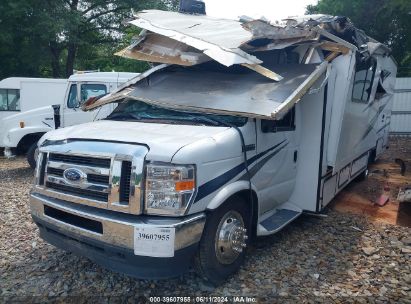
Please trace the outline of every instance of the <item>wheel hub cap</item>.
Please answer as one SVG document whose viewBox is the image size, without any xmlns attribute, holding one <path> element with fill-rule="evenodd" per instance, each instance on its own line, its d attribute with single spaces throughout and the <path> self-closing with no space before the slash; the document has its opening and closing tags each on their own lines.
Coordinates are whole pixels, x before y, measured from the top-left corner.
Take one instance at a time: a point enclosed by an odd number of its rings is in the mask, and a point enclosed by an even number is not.
<svg viewBox="0 0 411 304">
<path fill-rule="evenodd" d="M 242 252 L 245 247 L 247 246 L 246 241 L 248 237 L 242 217 L 238 212 L 234 211 L 229 211 L 221 220 L 218 227 L 216 237 L 215 247 L 217 258 L 221 264 L 230 264 L 234 262 Z"/>
</svg>

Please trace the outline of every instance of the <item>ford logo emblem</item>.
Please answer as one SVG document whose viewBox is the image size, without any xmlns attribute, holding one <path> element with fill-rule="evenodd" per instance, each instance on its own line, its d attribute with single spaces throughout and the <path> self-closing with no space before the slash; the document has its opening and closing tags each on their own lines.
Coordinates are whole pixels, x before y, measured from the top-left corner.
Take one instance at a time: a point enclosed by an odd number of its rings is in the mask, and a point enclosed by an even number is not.
<svg viewBox="0 0 411 304">
<path fill-rule="evenodd" d="M 64 179 L 69 183 L 79 183 L 81 182 L 87 177 L 85 173 L 84 174 L 81 170 L 74 168 L 69 168 L 64 171 L 63 174 Z"/>
</svg>

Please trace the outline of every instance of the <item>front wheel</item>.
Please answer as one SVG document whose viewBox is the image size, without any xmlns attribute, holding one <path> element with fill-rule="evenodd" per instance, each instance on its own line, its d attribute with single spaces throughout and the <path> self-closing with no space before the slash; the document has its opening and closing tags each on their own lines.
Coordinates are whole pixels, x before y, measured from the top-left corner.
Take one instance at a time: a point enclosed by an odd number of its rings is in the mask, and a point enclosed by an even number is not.
<svg viewBox="0 0 411 304">
<path fill-rule="evenodd" d="M 36 164 L 38 153 L 37 141 L 30 146 L 30 147 L 27 152 L 27 160 L 29 164 L 32 169 L 35 169 L 36 165 Z"/>
<path fill-rule="evenodd" d="M 216 285 L 220 284 L 228 277 L 238 271 L 244 260 L 246 251 L 249 241 L 251 222 L 251 215 L 245 201 L 240 197 L 234 197 L 212 212 L 208 217 L 195 261 L 197 272 L 207 280 Z"/>
</svg>

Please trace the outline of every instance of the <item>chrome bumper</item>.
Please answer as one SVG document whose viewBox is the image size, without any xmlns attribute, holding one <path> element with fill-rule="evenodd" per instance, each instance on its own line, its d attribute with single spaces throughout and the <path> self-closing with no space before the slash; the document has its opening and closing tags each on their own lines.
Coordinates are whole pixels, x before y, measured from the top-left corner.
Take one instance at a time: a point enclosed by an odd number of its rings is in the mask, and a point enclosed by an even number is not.
<svg viewBox="0 0 411 304">
<path fill-rule="evenodd" d="M 150 226 L 160 228 L 175 228 L 175 234 L 174 251 L 182 249 L 199 242 L 203 231 L 206 217 L 204 213 L 197 214 L 180 218 L 168 218 L 148 216 L 140 216 L 121 213 L 72 203 L 33 192 L 30 196 L 30 206 L 33 217 L 57 227 L 71 234 L 81 236 L 112 245 L 128 249 L 134 249 L 134 227 L 139 225 Z M 102 228 L 101 233 L 93 231 L 56 219 L 45 214 L 45 206 L 76 216 L 80 220 L 84 218 L 101 224 Z"/>
</svg>

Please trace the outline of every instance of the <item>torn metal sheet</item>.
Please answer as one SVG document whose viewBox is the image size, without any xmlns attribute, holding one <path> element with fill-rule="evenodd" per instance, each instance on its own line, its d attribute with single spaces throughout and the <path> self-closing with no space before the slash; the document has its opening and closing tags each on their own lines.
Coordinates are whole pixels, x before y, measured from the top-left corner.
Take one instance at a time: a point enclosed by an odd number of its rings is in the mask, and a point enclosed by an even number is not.
<svg viewBox="0 0 411 304">
<path fill-rule="evenodd" d="M 309 28 L 318 32 L 322 35 L 336 42 L 341 43 L 354 50 L 360 49 L 369 41 L 369 37 L 361 30 L 357 29 L 353 24 L 350 19 L 344 16 L 336 16 L 317 14 L 319 15 L 307 15 L 285 19 L 287 25 L 302 28 Z"/>
<path fill-rule="evenodd" d="M 367 44 L 370 55 L 380 52 L 383 54 L 387 54 L 388 56 L 392 52 L 390 48 L 383 44 L 378 42 L 368 42 Z"/>
<path fill-rule="evenodd" d="M 194 67 L 190 68 L 171 67 L 159 73 L 151 74 L 149 82 L 145 81 L 138 82 L 123 97 L 137 100 L 167 108 L 191 111 L 269 119 L 278 119 L 271 114 L 293 95 L 307 79 L 311 79 L 313 73 L 318 74 L 318 65 L 287 64 L 269 67 L 279 71 L 284 78 L 282 82 L 273 82 L 256 73 L 249 72 L 245 69 L 241 73 L 230 71 L 223 73 Z"/>
<path fill-rule="evenodd" d="M 148 10 L 140 12 L 136 15 L 137 19 L 130 22 L 131 24 L 147 30 L 183 43 L 195 48 L 201 51 L 209 57 L 226 66 L 245 63 L 253 65 L 263 63 L 258 58 L 247 53 L 239 48 L 243 43 L 252 39 L 252 33 L 243 28 L 239 21 L 214 18 L 206 16 L 191 15 L 155 10 Z"/>
<path fill-rule="evenodd" d="M 166 37 L 153 34 L 155 38 L 149 43 L 145 42 L 141 48 L 141 45 L 126 48 L 115 54 L 122 57 L 133 59 L 160 63 L 175 64 L 183 66 L 190 66 L 199 64 L 211 60 L 211 58 L 201 53 L 191 50 L 190 47 L 184 44 L 173 40 Z M 260 65 L 240 64 L 270 79 L 277 81 L 281 80 L 282 76 Z"/>
<path fill-rule="evenodd" d="M 284 48 L 301 43 L 316 42 L 321 35 L 339 43 L 324 42 L 320 45 L 323 49 L 333 52 L 347 53 L 349 49 L 357 49 L 354 45 L 322 28 L 326 27 L 336 33 L 350 32 L 354 28 L 347 18 L 323 15 L 313 16 L 306 16 L 301 19 L 288 19 L 286 24 L 272 24 L 266 20 L 247 20 L 246 22 L 195 15 L 191 15 L 165 11 L 153 10 L 147 10 L 136 14 L 137 19 L 130 22 L 144 30 L 138 41 L 131 46 L 121 51 L 117 55 L 130 58 L 152 62 L 192 66 L 212 59 L 228 67 L 237 64 L 247 67 L 273 80 L 278 81 L 282 78 L 277 71 L 270 70 L 263 66 L 261 60 L 248 52 L 264 51 Z M 328 60 L 335 58 L 340 53 L 333 53 Z"/>
<path fill-rule="evenodd" d="M 132 89 L 131 86 L 146 78 L 152 74 L 169 66 L 168 64 L 161 64 L 150 69 L 129 80 L 110 93 L 98 99 L 90 99 L 90 101 L 85 102 L 81 107 L 83 111 L 89 111 L 96 108 L 110 103 L 115 102 L 124 98 L 129 94 Z"/>
<path fill-rule="evenodd" d="M 315 67 L 316 68 L 308 77 L 304 79 L 303 83 L 300 84 L 298 88 L 297 88 L 282 102 L 280 106 L 275 109 L 271 114 L 272 119 L 281 119 L 294 105 L 296 103 L 303 97 L 312 86 L 326 71 L 328 66 L 328 62 L 326 61 Z"/>
<path fill-rule="evenodd" d="M 185 44 L 167 37 L 153 33 L 150 33 L 140 36 L 138 42 L 116 53 L 115 55 L 127 58 L 152 62 L 174 64 L 185 66 L 190 66 L 211 60 L 211 58 L 195 49 Z"/>
<path fill-rule="evenodd" d="M 315 34 L 308 30 L 303 28 L 291 27 L 273 24 L 271 24 L 267 21 L 261 20 L 253 20 L 242 24 L 243 28 L 249 30 L 252 34 L 252 38 L 255 39 L 265 38 L 269 39 L 278 40 L 284 39 L 295 38 L 309 37 L 314 38 Z"/>
</svg>

